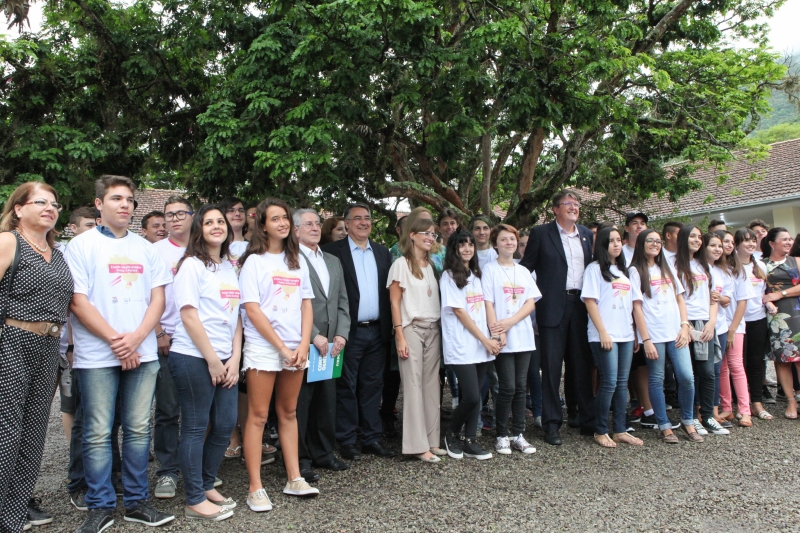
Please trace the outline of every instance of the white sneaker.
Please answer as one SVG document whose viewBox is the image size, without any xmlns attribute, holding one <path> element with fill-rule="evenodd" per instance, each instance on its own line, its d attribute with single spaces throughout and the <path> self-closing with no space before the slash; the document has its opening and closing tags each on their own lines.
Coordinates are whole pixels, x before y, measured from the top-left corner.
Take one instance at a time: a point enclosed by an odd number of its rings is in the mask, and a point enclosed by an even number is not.
<svg viewBox="0 0 800 533">
<path fill-rule="evenodd" d="M 698 419 L 693 419 L 692 423 L 695 429 L 699 435 L 703 436 L 707 436 L 708 432 L 704 426 L 700 423 Z"/>
<path fill-rule="evenodd" d="M 252 511 L 259 512 L 270 511 L 273 507 L 269 498 L 265 490 L 262 488 L 254 492 L 248 494 L 247 501 L 247 505 Z"/>
<path fill-rule="evenodd" d="M 497 453 L 507 455 L 511 454 L 512 452 L 510 445 L 509 437 L 497 437 L 495 446 Z"/>
<path fill-rule="evenodd" d="M 288 495 L 303 496 L 315 496 L 319 494 L 319 489 L 312 487 L 306 482 L 304 478 L 301 477 L 288 482 L 283 490 L 283 493 Z"/>
<path fill-rule="evenodd" d="M 536 448 L 526 441 L 522 434 L 521 434 L 512 440 L 512 447 L 517 450 L 525 454 L 532 454 L 536 452 Z"/>
<path fill-rule="evenodd" d="M 707 429 L 715 435 L 729 435 L 730 433 L 729 429 L 724 428 L 711 416 L 705 424 Z"/>
</svg>

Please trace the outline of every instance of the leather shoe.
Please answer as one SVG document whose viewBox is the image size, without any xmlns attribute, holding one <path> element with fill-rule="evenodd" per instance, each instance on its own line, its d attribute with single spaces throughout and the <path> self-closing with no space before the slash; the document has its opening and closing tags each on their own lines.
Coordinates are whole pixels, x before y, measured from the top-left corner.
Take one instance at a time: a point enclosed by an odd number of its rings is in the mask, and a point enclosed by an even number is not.
<svg viewBox="0 0 800 533">
<path fill-rule="evenodd" d="M 552 432 L 548 433 L 544 433 L 543 440 L 547 443 L 551 445 L 557 446 L 563 444 L 563 440 L 557 432 Z"/>
<path fill-rule="evenodd" d="M 577 414 L 573 416 L 568 416 L 567 423 L 569 428 L 576 428 L 580 427 L 580 424 L 578 415 Z"/>
<path fill-rule="evenodd" d="M 396 452 L 386 448 L 378 441 L 368 445 L 362 446 L 362 453 L 368 454 L 372 454 L 380 457 L 389 458 L 396 456 Z M 343 453 L 343 457 L 345 457 Z"/>
<path fill-rule="evenodd" d="M 585 427 L 581 427 L 580 431 L 580 435 L 583 436 L 594 436 L 595 432 L 595 428 Z"/>
<path fill-rule="evenodd" d="M 318 481 L 321 476 L 311 469 L 306 470 L 301 470 L 300 474 L 305 480 L 305 481 L 310 483 Z"/>
<path fill-rule="evenodd" d="M 313 465 L 319 468 L 323 468 L 328 469 L 334 471 L 341 471 L 346 470 L 350 468 L 350 464 L 343 462 L 334 457 L 327 461 L 316 463 Z"/>
<path fill-rule="evenodd" d="M 358 449 L 355 445 L 342 445 L 340 451 L 340 455 L 344 458 L 350 460 L 361 460 L 361 454 Z"/>
</svg>

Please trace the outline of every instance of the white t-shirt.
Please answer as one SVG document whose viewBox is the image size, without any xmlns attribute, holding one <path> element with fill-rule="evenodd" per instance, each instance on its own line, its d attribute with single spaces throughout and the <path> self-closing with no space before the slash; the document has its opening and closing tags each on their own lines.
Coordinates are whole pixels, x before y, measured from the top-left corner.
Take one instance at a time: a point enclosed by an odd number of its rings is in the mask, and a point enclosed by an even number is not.
<svg viewBox="0 0 800 533">
<path fill-rule="evenodd" d="M 495 260 L 482 267 L 482 287 L 485 300 L 493 303 L 497 320 L 501 320 L 515 315 L 528 299 L 533 298 L 536 302 L 542 295 L 527 268 L 515 263 L 513 267 L 503 267 Z M 535 350 L 535 339 L 530 314 L 506 332 L 506 346 L 502 348 L 501 353 L 511 353 Z"/>
<path fill-rule="evenodd" d="M 697 320 L 708 321 L 710 318 L 710 299 L 709 280 L 707 275 L 700 262 L 696 259 L 690 260 L 690 267 L 693 283 L 693 293 L 688 296 L 688 291 L 684 294 L 687 311 L 688 320 L 692 321 Z M 715 285 L 713 281 L 711 285 Z"/>
<path fill-rule="evenodd" d="M 229 244 L 229 252 L 228 257 L 229 261 L 234 267 L 237 274 L 240 272 L 239 260 L 246 250 L 249 243 L 248 241 L 235 241 Z"/>
<path fill-rule="evenodd" d="M 755 296 L 748 299 L 743 321 L 747 322 L 756 321 L 766 317 L 766 313 L 762 298 L 765 293 L 766 286 L 764 281 L 756 276 L 753 272 L 753 261 L 743 266 L 747 277 L 751 284 L 754 290 Z M 763 262 L 757 261 L 758 266 L 761 270 L 762 274 L 766 274 L 766 268 Z"/>
<path fill-rule="evenodd" d="M 676 252 L 672 252 L 666 249 L 667 248 L 662 248 L 662 252 L 663 256 L 669 263 L 669 265 L 674 275 L 676 273 L 675 264 L 676 256 Z"/>
<path fill-rule="evenodd" d="M 635 249 L 629 245 L 625 244 L 622 249 L 625 261 L 626 267 L 629 267 L 631 264 Z"/>
<path fill-rule="evenodd" d="M 290 270 L 285 261 L 285 253 L 273 254 L 268 252 L 260 255 L 251 255 L 241 269 L 239 280 L 242 298 L 241 304 L 257 302 L 276 333 L 286 346 L 293 350 L 298 347 L 302 339 L 301 300 L 314 298 L 307 264 L 298 254 L 299 270 Z M 260 333 L 242 309 L 245 342 L 264 347 L 273 347 Z"/>
<path fill-rule="evenodd" d="M 174 278 L 179 261 L 183 258 L 186 248 L 180 246 L 174 243 L 169 237 L 152 244 L 164 263 L 167 269 Z M 172 336 L 180 319 L 179 308 L 175 306 L 174 284 L 170 284 L 165 287 L 166 306 L 160 322 L 162 326 L 168 335 Z"/>
<path fill-rule="evenodd" d="M 494 359 L 479 340 L 468 331 L 455 314 L 454 309 L 464 309 L 486 337 L 491 337 L 488 326 L 481 280 L 471 273 L 466 284 L 462 289 L 458 289 L 449 271 L 444 271 L 441 276 L 440 283 L 442 308 L 441 313 L 443 352 L 444 363 L 458 365 L 484 363 Z"/>
<path fill-rule="evenodd" d="M 114 330 L 120 333 L 135 331 L 140 326 L 150 303 L 151 289 L 172 283 L 172 277 L 154 248 L 147 240 L 129 231 L 125 237 L 117 239 L 105 236 L 95 229 L 86 232 L 74 238 L 68 248 L 68 262 L 75 284 L 75 293 L 86 295 L 89 301 Z M 73 368 L 103 368 L 121 365 L 107 342 L 91 333 L 80 321 L 73 317 L 71 321 L 74 347 Z M 155 329 L 148 334 L 137 350 L 142 363 L 157 360 L 157 343 Z"/>
<path fill-rule="evenodd" d="M 215 267 L 206 267 L 201 260 L 195 257 L 190 257 L 185 259 L 173 281 L 175 305 L 178 311 L 187 305 L 196 309 L 212 346 L 220 359 L 225 360 L 231 357 L 233 340 L 239 315 L 240 292 L 236 272 L 230 262 L 224 261 Z M 170 350 L 193 357 L 203 358 L 184 326 L 183 322 L 179 319 Z"/>
<path fill-rule="evenodd" d="M 491 248 L 484 250 L 476 250 L 479 266 L 481 270 L 489 263 L 497 259 L 498 255 L 494 248 L 489 247 Z"/>
<path fill-rule="evenodd" d="M 714 290 L 724 296 L 731 298 L 734 290 L 733 278 L 720 268 L 716 266 L 709 265 L 713 275 L 714 285 Z M 729 324 L 726 309 L 719 303 L 718 308 L 717 319 L 715 325 L 715 333 L 719 335 L 727 333 Z"/>
<path fill-rule="evenodd" d="M 641 290 L 641 278 L 637 269 L 632 267 L 628 269 L 629 277 L 634 295 L 633 300 L 641 299 L 643 312 L 649 336 L 653 343 L 661 343 L 675 341 L 680 331 L 681 325 L 680 312 L 676 296 L 684 293 L 684 287 L 677 278 L 674 286 L 669 276 L 663 275 L 660 268 L 655 264 L 648 268 L 651 296 L 647 297 Z M 637 338 L 641 344 L 642 338 L 637 330 Z"/>
<path fill-rule="evenodd" d="M 733 284 L 733 293 L 730 305 L 725 310 L 727 323 L 729 328 L 733 321 L 738 302 L 746 301 L 756 296 L 755 290 L 752 285 L 747 276 L 744 274 L 736 277 L 730 277 Z M 746 328 L 745 324 L 746 320 L 743 316 L 739 323 L 735 333 L 739 333 L 744 334 Z"/>
<path fill-rule="evenodd" d="M 596 300 L 605 330 L 614 342 L 626 342 L 634 340 L 634 332 L 632 320 L 633 300 L 642 298 L 632 293 L 632 285 L 627 276 L 614 265 L 609 268 L 614 280 L 609 282 L 602 278 L 599 263 L 593 262 L 586 269 L 584 273 L 581 300 L 592 299 Z M 589 342 L 600 342 L 600 334 L 590 317 L 587 330 Z"/>
</svg>

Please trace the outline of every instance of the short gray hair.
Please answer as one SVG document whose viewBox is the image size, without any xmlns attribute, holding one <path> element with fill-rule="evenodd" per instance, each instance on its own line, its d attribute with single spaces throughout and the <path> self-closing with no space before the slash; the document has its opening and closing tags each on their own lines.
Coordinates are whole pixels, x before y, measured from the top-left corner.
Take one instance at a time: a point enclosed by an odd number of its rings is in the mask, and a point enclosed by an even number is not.
<svg viewBox="0 0 800 533">
<path fill-rule="evenodd" d="M 293 211 L 293 217 L 294 225 L 297 227 L 301 225 L 302 216 L 309 213 L 313 214 L 317 216 L 318 220 L 322 220 L 316 210 L 308 208 L 302 208 Z"/>
</svg>

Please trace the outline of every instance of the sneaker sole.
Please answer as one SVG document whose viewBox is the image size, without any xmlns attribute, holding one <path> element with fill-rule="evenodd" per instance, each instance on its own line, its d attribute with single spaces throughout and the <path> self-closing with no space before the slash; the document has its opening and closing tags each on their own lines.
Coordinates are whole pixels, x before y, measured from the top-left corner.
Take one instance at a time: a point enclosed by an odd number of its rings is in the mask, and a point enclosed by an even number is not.
<svg viewBox="0 0 800 533">
<path fill-rule="evenodd" d="M 100 533 L 115 524 L 113 519 L 106 524 L 99 529 L 98 529 L 96 533 Z"/>
<path fill-rule="evenodd" d="M 197 516 L 185 515 L 185 518 L 189 520 L 212 521 L 220 521 L 225 520 L 233 516 L 234 514 L 232 510 L 224 507 L 228 512 L 219 515 L 213 518 L 203 517 Z"/>
<path fill-rule="evenodd" d="M 447 440 L 445 438 L 445 445 L 447 453 L 448 456 L 454 459 L 462 459 L 464 455 L 464 453 L 458 454 L 453 452 L 452 453 L 447 444 Z"/>
<path fill-rule="evenodd" d="M 147 526 L 152 527 L 157 527 L 175 520 L 175 516 L 170 516 L 163 519 L 157 522 L 149 522 L 141 519 L 135 518 L 131 518 L 127 516 L 124 516 L 124 520 L 130 522 L 140 523 Z"/>
<path fill-rule="evenodd" d="M 265 459 L 262 459 L 261 464 L 262 466 L 270 464 L 275 462 L 277 460 L 276 459 L 273 454 L 273 456 L 269 457 Z"/>
<path fill-rule="evenodd" d="M 70 502 L 77 510 L 85 512 L 88 511 L 88 506 L 80 506 L 77 504 L 75 502 L 72 498 L 70 498 Z"/>
<path fill-rule="evenodd" d="M 315 489 L 300 491 L 289 490 L 283 489 L 283 493 L 287 495 L 298 496 L 303 497 L 307 497 L 311 496 L 311 497 L 319 495 L 319 491 Z"/>
<path fill-rule="evenodd" d="M 54 517 L 51 517 L 49 518 L 37 520 L 31 520 L 27 521 L 33 526 L 37 526 L 44 525 L 54 522 Z"/>
<path fill-rule="evenodd" d="M 536 452 L 536 449 L 532 447 L 533 448 L 528 448 L 524 450 L 517 449 L 517 451 L 518 451 L 524 454 L 532 454 Z"/>
<path fill-rule="evenodd" d="M 267 512 L 272 510 L 273 508 L 272 504 L 260 506 L 256 506 L 247 501 L 247 505 L 250 510 L 254 512 Z"/>
<path fill-rule="evenodd" d="M 163 495 L 165 494 L 160 495 L 156 493 L 154 493 L 154 497 L 160 499 L 170 499 L 175 498 L 176 494 L 174 493 L 173 493 L 170 495 Z"/>
<path fill-rule="evenodd" d="M 487 460 L 492 458 L 494 456 L 490 453 L 480 455 L 464 453 L 464 456 L 468 458 L 473 458 L 479 460 Z"/>
<path fill-rule="evenodd" d="M 511 455 L 512 453 L 513 452 L 509 449 L 504 449 L 502 450 L 497 450 L 495 451 L 499 454 L 506 455 Z"/>
</svg>

